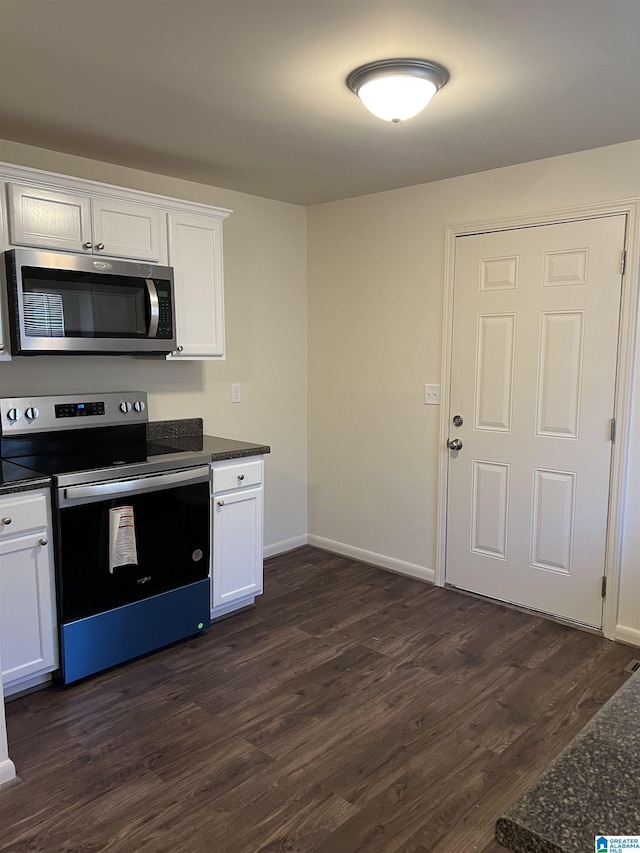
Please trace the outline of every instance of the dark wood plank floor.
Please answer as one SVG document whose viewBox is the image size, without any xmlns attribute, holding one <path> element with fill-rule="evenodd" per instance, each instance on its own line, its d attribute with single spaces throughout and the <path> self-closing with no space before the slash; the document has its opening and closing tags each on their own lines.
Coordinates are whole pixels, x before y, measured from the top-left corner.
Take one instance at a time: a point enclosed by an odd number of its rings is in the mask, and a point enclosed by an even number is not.
<svg viewBox="0 0 640 853">
<path fill-rule="evenodd" d="M 11 851 L 73 851 L 257 853 L 377 853 L 423 851 L 496 853 L 500 848 L 492 841 L 495 818 L 518 796 L 621 685 L 633 650 L 586 633 L 452 591 L 440 589 L 309 548 L 266 561 L 265 594 L 254 609 L 212 626 L 207 635 L 160 652 L 63 691 L 49 689 L 9 703 L 7 710 L 10 751 L 23 783 L 0 794 L 0 849 Z"/>
</svg>

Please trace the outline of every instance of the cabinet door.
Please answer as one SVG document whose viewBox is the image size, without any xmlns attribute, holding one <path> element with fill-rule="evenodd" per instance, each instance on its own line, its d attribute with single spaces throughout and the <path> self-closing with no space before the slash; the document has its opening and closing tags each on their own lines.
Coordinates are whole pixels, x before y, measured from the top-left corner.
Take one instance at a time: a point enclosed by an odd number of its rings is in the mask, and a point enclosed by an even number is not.
<svg viewBox="0 0 640 853">
<path fill-rule="evenodd" d="M 8 184 L 9 215 L 9 234 L 11 244 L 69 251 L 86 252 L 85 243 L 91 244 L 90 198 L 86 196 L 16 184 Z"/>
<path fill-rule="evenodd" d="M 5 685 L 26 677 L 49 672 L 57 667 L 57 645 L 55 635 L 56 626 L 52 567 L 46 529 L 0 542 L 0 646 L 2 677 Z"/>
<path fill-rule="evenodd" d="M 166 264 L 166 239 L 163 239 L 163 214 L 153 207 L 109 199 L 92 199 L 92 213 L 94 253 L 117 257 L 146 260 Z"/>
<path fill-rule="evenodd" d="M 174 268 L 175 276 L 177 340 L 180 350 L 167 358 L 185 358 L 198 359 L 224 356 L 224 315 L 222 241 L 222 223 L 218 219 L 171 212 L 168 216 L 169 224 L 169 263 Z"/>
<path fill-rule="evenodd" d="M 6 300 L 7 296 L 4 284 L 4 269 L 0 273 L 0 361 L 10 361 L 9 346 L 8 316 Z M 4 221 L 6 208 L 1 198 L 0 201 L 0 254 L 8 248 L 5 244 L 5 235 L 8 236 Z M 0 190 L 4 193 L 5 189 L 4 185 L 0 184 Z"/>
<path fill-rule="evenodd" d="M 213 552 L 212 599 L 214 608 L 249 596 L 261 594 L 263 586 L 262 522 L 263 516 L 263 487 L 218 495 L 213 500 Z"/>
</svg>

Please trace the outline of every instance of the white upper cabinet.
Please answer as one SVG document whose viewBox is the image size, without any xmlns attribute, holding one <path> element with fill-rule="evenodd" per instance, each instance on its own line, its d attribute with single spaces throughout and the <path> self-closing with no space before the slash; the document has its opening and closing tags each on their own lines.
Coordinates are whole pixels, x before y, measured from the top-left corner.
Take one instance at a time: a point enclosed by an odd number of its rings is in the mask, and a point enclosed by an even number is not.
<svg viewBox="0 0 640 853">
<path fill-rule="evenodd" d="M 73 194 L 14 184 L 8 184 L 9 219 L 9 239 L 12 244 L 80 252 L 91 240 L 90 198 Z"/>
<path fill-rule="evenodd" d="M 176 285 L 176 337 L 179 348 L 178 352 L 170 354 L 168 358 L 194 359 L 213 358 L 225 358 L 222 244 L 222 222 L 218 218 L 170 212 L 168 216 L 169 234 L 169 264 L 174 268 Z"/>
<path fill-rule="evenodd" d="M 156 208 L 108 199 L 92 199 L 93 251 L 117 257 L 146 260 L 162 264 L 166 264 L 166 234 L 164 220 L 164 213 Z"/>
<path fill-rule="evenodd" d="M 28 185 L 8 184 L 9 222 L 9 237 L 11 244 L 65 251 L 70 251 L 166 263 L 166 236 L 163 230 L 163 213 L 155 207 L 109 198 L 98 198 Z"/>
<path fill-rule="evenodd" d="M 4 286 L 4 279 L 5 275 L 3 259 L 0 259 L 0 361 L 10 361 L 9 346 L 9 333 L 7 324 L 8 320 L 6 297 L 6 289 Z M 5 214 L 3 205 L 0 203 L 0 257 L 7 247 L 6 242 Z"/>
</svg>

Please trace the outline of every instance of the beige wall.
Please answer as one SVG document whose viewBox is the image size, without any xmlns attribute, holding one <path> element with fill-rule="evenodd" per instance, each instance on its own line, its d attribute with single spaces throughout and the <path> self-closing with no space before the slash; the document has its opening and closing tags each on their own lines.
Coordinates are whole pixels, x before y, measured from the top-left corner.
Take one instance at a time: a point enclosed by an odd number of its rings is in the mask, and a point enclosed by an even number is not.
<svg viewBox="0 0 640 853">
<path fill-rule="evenodd" d="M 227 359 L 223 362 L 172 362 L 113 357 L 43 358 L 20 358 L 0 366 L 0 396 L 126 389 L 148 390 L 150 418 L 203 417 L 207 433 L 270 444 L 272 452 L 266 461 L 265 542 L 267 549 L 305 536 L 307 523 L 306 496 L 306 210 L 300 207 L 3 141 L 0 145 L 0 160 L 233 209 L 224 226 L 224 247 Z M 243 403 L 230 404 L 230 382 L 243 383 Z"/>
<path fill-rule="evenodd" d="M 640 141 L 309 208 L 308 222 L 309 360 L 309 534 L 345 548 L 370 552 L 388 565 L 399 565 L 428 577 L 435 566 L 439 423 L 439 408 L 423 406 L 423 384 L 440 382 L 445 238 L 446 225 L 640 196 Z M 636 533 L 625 544 L 620 623 L 640 633 L 640 575 Z M 630 494 L 627 529 L 638 526 L 638 468 L 630 473 Z M 640 370 L 636 375 L 636 399 L 640 398 Z M 640 434 L 637 404 L 635 436 Z"/>
</svg>

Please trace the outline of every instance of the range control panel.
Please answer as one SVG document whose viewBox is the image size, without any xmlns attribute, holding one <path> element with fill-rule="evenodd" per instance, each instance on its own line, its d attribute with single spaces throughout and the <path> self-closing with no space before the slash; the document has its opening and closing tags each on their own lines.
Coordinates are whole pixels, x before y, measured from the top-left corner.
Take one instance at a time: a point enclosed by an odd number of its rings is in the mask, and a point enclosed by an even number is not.
<svg viewBox="0 0 640 853">
<path fill-rule="evenodd" d="M 97 394 L 11 398 L 0 399 L 0 432 L 3 436 L 16 435 L 24 435 L 32 433 L 103 426 L 115 426 L 125 423 L 146 423 L 148 420 L 146 392 L 133 391 L 129 392 L 112 392 Z"/>
<path fill-rule="evenodd" d="M 87 417 L 101 415 L 105 415 L 105 404 L 103 400 L 98 402 L 86 402 L 72 403 L 56 404 L 54 410 L 56 418 L 69 417 Z"/>
</svg>

